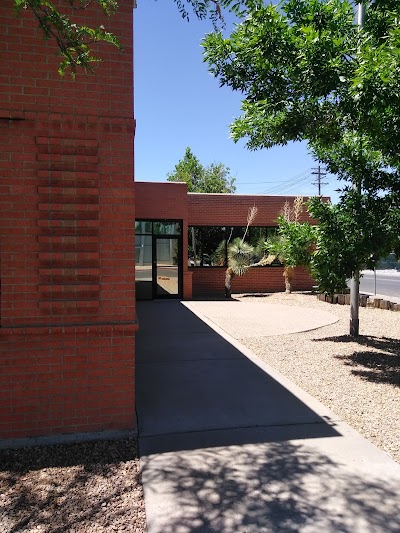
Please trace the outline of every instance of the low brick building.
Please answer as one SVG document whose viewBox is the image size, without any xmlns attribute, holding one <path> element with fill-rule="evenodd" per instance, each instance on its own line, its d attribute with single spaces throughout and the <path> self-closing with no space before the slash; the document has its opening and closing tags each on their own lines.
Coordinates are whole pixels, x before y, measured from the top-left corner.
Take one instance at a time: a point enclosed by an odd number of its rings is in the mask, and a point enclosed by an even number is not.
<svg viewBox="0 0 400 533">
<path fill-rule="evenodd" d="M 269 235 L 276 230 L 278 216 L 287 200 L 291 205 L 296 197 L 257 195 L 216 194 L 188 193 L 186 184 L 169 182 L 135 182 L 136 210 L 136 277 L 137 299 L 168 298 L 182 298 L 187 299 L 205 294 L 223 295 L 227 256 L 227 243 L 238 237 L 243 237 L 249 208 L 256 205 L 258 213 L 247 234 L 246 241 L 255 244 L 260 240 L 266 240 Z M 233 292 L 274 292 L 284 290 L 283 267 L 277 260 L 270 265 L 253 267 L 243 276 L 234 278 Z M 309 290 L 314 283 L 307 271 L 298 267 L 293 282 L 293 290 Z M 305 211 L 301 220 L 313 222 Z"/>
</svg>

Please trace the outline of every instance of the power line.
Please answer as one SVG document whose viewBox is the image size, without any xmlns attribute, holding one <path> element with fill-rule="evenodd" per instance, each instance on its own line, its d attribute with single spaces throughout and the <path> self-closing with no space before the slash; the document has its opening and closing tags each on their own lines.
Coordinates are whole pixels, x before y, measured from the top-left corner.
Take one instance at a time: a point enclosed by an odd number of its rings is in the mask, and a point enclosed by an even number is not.
<svg viewBox="0 0 400 533">
<path fill-rule="evenodd" d="M 278 184 L 274 187 L 264 191 L 264 194 L 278 194 L 282 193 L 287 192 L 292 189 L 295 188 L 301 183 L 309 180 L 309 171 L 307 170 L 300 178 L 295 180 L 293 179 L 289 180 L 289 182 L 283 183 Z"/>
<path fill-rule="evenodd" d="M 278 185 L 291 182 L 295 179 L 300 177 L 304 175 L 305 173 L 309 173 L 309 169 L 305 169 L 291 178 L 278 182 L 279 178 L 274 179 L 276 180 L 268 181 L 248 182 L 245 180 L 235 180 L 236 185 L 237 184 L 256 185 L 263 184 L 274 184 Z"/>
<path fill-rule="evenodd" d="M 256 186 L 266 184 L 271 184 L 271 186 L 263 190 L 258 194 L 278 195 L 285 194 L 290 194 L 294 189 L 298 188 L 300 184 L 309 183 L 310 175 L 316 175 L 316 181 L 310 184 L 318 187 L 318 195 L 321 196 L 322 192 L 322 186 L 328 185 L 328 182 L 323 182 L 322 178 L 326 176 L 327 172 L 318 164 L 318 168 L 306 169 L 300 172 L 291 178 L 283 180 L 279 182 L 275 181 L 264 181 L 254 182 L 236 181 L 235 184 L 243 184 Z"/>
</svg>

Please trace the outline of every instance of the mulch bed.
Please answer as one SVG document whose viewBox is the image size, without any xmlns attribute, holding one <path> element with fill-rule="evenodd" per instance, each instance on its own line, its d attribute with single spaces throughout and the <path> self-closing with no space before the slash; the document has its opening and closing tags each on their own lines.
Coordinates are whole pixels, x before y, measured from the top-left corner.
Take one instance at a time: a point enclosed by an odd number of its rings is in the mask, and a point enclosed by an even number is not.
<svg viewBox="0 0 400 533">
<path fill-rule="evenodd" d="M 24 532 L 47 533 L 75 532 L 73 533 L 132 532 L 142 533 L 146 531 L 145 509 L 139 471 L 139 464 L 136 440 L 131 438 L 117 441 L 103 441 L 25 448 L 13 450 L 0 450 L 0 533 Z"/>
</svg>

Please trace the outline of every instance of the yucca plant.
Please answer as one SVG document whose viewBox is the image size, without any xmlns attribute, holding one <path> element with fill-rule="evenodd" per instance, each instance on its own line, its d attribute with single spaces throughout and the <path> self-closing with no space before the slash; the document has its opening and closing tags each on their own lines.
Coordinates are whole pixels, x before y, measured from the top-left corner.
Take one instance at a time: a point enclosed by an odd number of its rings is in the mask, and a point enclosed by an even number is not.
<svg viewBox="0 0 400 533">
<path fill-rule="evenodd" d="M 258 210 L 257 206 L 254 206 L 248 210 L 247 223 L 246 229 L 242 238 L 235 238 L 230 244 L 228 241 L 228 267 L 225 273 L 225 291 L 226 297 L 230 298 L 232 290 L 231 286 L 233 278 L 237 275 L 241 276 L 247 272 L 251 265 L 252 259 L 254 255 L 254 247 L 244 241 L 247 234 L 249 226 L 253 223 L 256 217 Z"/>
<path fill-rule="evenodd" d="M 226 297 L 231 298 L 231 284 L 233 279 L 236 275 L 241 276 L 247 272 L 251 265 L 251 261 L 254 253 L 253 247 L 238 237 L 234 239 L 232 243 L 228 247 L 228 267 L 225 273 L 225 291 Z"/>
</svg>

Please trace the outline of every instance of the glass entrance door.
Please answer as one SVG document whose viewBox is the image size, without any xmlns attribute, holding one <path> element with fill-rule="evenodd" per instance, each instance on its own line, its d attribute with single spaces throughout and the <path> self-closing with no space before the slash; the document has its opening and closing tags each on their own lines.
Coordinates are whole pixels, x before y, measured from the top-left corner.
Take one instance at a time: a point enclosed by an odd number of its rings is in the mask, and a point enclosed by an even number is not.
<svg viewBox="0 0 400 533">
<path fill-rule="evenodd" d="M 136 296 L 138 300 L 161 298 L 181 298 L 183 290 L 182 275 L 183 266 L 182 251 L 182 221 L 172 220 L 135 220 L 135 241 L 136 263 L 135 273 L 136 283 Z"/>
<path fill-rule="evenodd" d="M 179 258 L 181 257 L 180 242 L 180 238 L 165 236 L 162 237 L 154 236 L 154 245 L 155 269 L 153 281 L 154 285 L 154 298 L 181 298 L 181 286 L 180 263 Z"/>
</svg>

